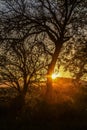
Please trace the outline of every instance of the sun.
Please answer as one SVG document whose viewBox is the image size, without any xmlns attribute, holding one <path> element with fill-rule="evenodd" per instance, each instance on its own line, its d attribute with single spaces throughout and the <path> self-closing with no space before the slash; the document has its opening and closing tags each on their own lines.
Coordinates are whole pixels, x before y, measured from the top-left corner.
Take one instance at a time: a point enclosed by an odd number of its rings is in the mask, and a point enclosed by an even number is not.
<svg viewBox="0 0 87 130">
<path fill-rule="evenodd" d="M 55 79 L 60 76 L 60 73 L 56 74 L 57 73 L 53 73 L 51 77 L 53 78 L 51 79 Z"/>
</svg>

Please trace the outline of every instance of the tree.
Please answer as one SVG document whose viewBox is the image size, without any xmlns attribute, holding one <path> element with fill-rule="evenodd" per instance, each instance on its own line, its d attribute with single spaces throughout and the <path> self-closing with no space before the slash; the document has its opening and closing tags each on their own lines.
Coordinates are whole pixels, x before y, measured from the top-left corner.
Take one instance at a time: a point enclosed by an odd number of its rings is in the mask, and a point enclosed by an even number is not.
<svg viewBox="0 0 87 130">
<path fill-rule="evenodd" d="M 71 72 L 73 78 L 77 79 L 78 82 L 81 78 L 85 79 L 87 76 L 87 37 L 85 36 L 80 35 L 82 36 L 75 38 L 72 39 L 74 40 L 69 42 L 69 43 L 65 43 L 67 44 L 63 47 L 67 47 L 66 48 L 62 53 L 59 59 L 61 65 L 64 66 L 66 72 L 66 70 L 67 70 Z M 68 46 L 66 45 L 68 44 Z M 62 56 L 62 60 L 61 58 Z"/>
<path fill-rule="evenodd" d="M 41 81 L 45 79 L 46 68 L 47 62 L 47 57 L 44 53 L 44 51 L 43 47 L 38 44 L 36 39 L 33 38 L 34 42 L 33 40 L 31 44 L 31 38 L 28 38 L 27 41 L 23 42 L 25 41 L 20 42 L 20 43 L 16 41 L 12 44 L 8 43 L 8 47 L 2 44 L 1 44 L 0 61 L 0 81 L 2 84 L 6 84 L 7 86 L 14 87 L 17 91 L 19 93 L 18 96 L 18 100 L 16 100 L 16 102 L 20 100 L 23 105 L 24 101 L 27 92 L 31 92 L 29 91 L 32 90 L 32 86 L 33 86 L 39 82 L 37 81 Z M 45 60 L 42 59 L 44 56 Z"/>
<path fill-rule="evenodd" d="M 41 37 L 42 32 L 44 35 L 44 41 L 41 41 L 41 45 L 44 45 L 45 50 L 47 50 L 48 51 L 50 56 L 51 56 L 49 66 L 48 64 L 47 79 L 47 92 L 49 92 L 51 90 L 52 86 L 51 76 L 54 70 L 58 57 L 65 42 L 68 41 L 74 36 L 78 35 L 82 28 L 85 26 L 86 22 L 84 15 L 86 15 L 86 7 L 87 1 L 85 0 L 54 0 L 56 1 L 50 0 L 31 0 L 33 1 L 17 0 L 19 1 L 14 0 L 10 1 L 11 0 L 4 0 L 4 3 L 6 10 L 3 14 L 3 10 L 2 12 L 3 16 L 2 21 L 3 21 L 3 25 L 5 32 L 6 36 L 1 38 L 4 39 L 12 38 L 14 32 L 16 33 L 16 37 L 19 38 L 19 35 L 22 40 L 27 38 L 27 37 L 31 35 L 38 34 L 38 37 Z M 53 46 L 53 49 L 47 49 L 47 48 L 49 45 L 49 43 L 46 43 L 46 39 L 49 39 L 49 42 L 51 42 Z M 79 29 L 80 27 L 80 31 L 78 31 Z"/>
</svg>

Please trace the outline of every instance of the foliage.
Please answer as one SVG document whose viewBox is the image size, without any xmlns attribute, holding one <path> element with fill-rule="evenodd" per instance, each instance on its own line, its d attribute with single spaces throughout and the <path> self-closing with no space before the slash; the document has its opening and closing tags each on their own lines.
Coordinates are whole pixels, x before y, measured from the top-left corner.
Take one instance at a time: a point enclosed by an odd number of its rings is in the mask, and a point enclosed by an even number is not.
<svg viewBox="0 0 87 130">
<path fill-rule="evenodd" d="M 38 41 L 34 39 L 34 42 L 31 43 L 30 39 L 27 39 L 27 41 L 19 43 L 15 42 L 15 43 L 10 45 L 10 43 L 9 42 L 10 48 L 8 45 L 8 49 L 4 47 L 4 49 L 2 44 L 1 46 L 2 48 L 0 56 L 0 80 L 2 84 L 6 84 L 7 86 L 14 87 L 20 92 L 25 91 L 23 90 L 27 91 L 28 87 L 30 88 L 31 87 L 33 83 L 38 83 L 36 82 L 41 81 L 45 79 L 46 67 L 47 63 L 47 58 L 45 54 L 44 55 L 44 50 L 42 46 L 41 47 L 39 43 L 36 42 Z M 43 61 L 43 56 L 46 59 L 44 60 Z"/>
<path fill-rule="evenodd" d="M 56 1 L 50 0 L 34 0 L 30 1 L 26 0 L 2 0 L 1 3 L 2 7 L 0 11 L 0 19 L 1 17 L 0 24 L 0 39 L 1 43 L 9 45 L 13 46 L 17 45 L 14 43 L 21 43 L 25 42 L 26 39 L 32 36 L 32 37 L 36 37 L 39 41 L 39 46 L 40 44 L 43 48 L 45 53 L 47 54 L 48 63 L 47 74 L 47 85 L 49 89 L 52 85 L 51 81 L 50 76 L 53 72 L 59 55 L 62 50 L 64 44 L 67 42 L 67 46 L 70 46 L 69 41 L 70 41 L 72 37 L 78 37 L 83 34 L 82 30 L 84 30 L 86 26 L 86 20 L 85 18 L 87 14 L 86 11 L 87 11 L 86 7 L 87 1 L 85 0 L 59 0 L 54 0 Z M 35 59 L 37 59 L 37 55 L 44 53 L 38 51 Z M 17 46 L 17 52 L 19 49 L 18 44 Z M 51 43 L 51 47 L 49 47 L 50 42 Z M 38 61 L 41 62 L 41 59 Z"/>
<path fill-rule="evenodd" d="M 64 48 L 67 48 L 63 50 L 60 55 L 58 60 L 61 61 L 58 63 L 62 65 L 63 67 L 64 65 L 65 72 L 66 70 L 70 71 L 73 77 L 79 80 L 81 78 L 85 79 L 86 81 L 87 71 L 87 37 L 85 36 L 79 36 L 81 37 L 73 38 L 73 41 L 71 38 L 71 42 L 70 40 L 68 44 L 67 42 L 64 46 Z"/>
</svg>

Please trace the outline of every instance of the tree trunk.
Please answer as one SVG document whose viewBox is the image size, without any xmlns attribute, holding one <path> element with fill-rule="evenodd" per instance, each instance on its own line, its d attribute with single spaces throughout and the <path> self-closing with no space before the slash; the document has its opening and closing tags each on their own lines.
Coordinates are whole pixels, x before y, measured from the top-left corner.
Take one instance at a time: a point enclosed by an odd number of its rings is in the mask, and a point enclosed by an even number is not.
<svg viewBox="0 0 87 130">
<path fill-rule="evenodd" d="M 62 47 L 62 43 L 58 44 L 55 48 L 55 51 L 52 57 L 52 60 L 48 67 L 47 80 L 47 84 L 46 97 L 51 100 L 52 98 L 52 77 L 51 77 L 54 71 L 55 66 L 60 52 Z"/>
<path fill-rule="evenodd" d="M 22 109 L 25 104 L 25 97 L 27 92 L 27 88 L 29 87 L 25 86 L 24 86 L 23 90 L 19 92 L 19 93 L 12 101 L 11 105 L 12 109 L 16 112 L 18 112 Z"/>
</svg>

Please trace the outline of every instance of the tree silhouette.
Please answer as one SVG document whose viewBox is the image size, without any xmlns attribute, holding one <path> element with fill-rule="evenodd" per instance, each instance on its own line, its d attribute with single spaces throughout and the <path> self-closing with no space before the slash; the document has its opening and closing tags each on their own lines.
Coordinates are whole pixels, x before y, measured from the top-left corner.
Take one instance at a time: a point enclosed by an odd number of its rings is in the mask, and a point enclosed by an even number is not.
<svg viewBox="0 0 87 130">
<path fill-rule="evenodd" d="M 49 54 L 51 56 L 50 61 L 48 66 L 47 75 L 47 87 L 48 85 L 47 93 L 51 90 L 52 86 L 52 83 L 51 76 L 54 70 L 57 60 L 62 48 L 64 43 L 68 41 L 74 36 L 80 35 L 78 34 L 81 33 L 81 29 L 85 27 L 86 21 L 84 17 L 85 15 L 86 17 L 86 7 L 87 1 L 85 0 L 54 0 L 56 1 L 50 0 L 34 0 L 30 1 L 20 0 L 11 0 L 13 1 L 7 0 L 2 1 L 5 11 L 1 10 L 1 24 L 2 28 L 1 31 L 1 41 L 6 40 L 13 40 L 18 39 L 22 41 L 31 35 L 33 35 L 37 34 L 37 37 L 41 38 L 43 33 L 44 37 L 44 41 L 43 39 L 40 43 Z M 50 43 L 52 43 L 51 47 L 48 47 Z M 2 35 L 3 34 L 4 32 L 4 35 Z M 47 41 L 48 39 L 48 43 Z"/>
<path fill-rule="evenodd" d="M 32 89 L 32 85 L 34 88 L 35 84 L 38 84 L 38 81 L 41 81 L 45 79 L 46 69 L 47 63 L 48 65 L 47 59 L 47 55 L 44 54 L 44 48 L 38 44 L 36 39 L 32 38 L 34 39 L 34 42 L 31 43 L 30 39 L 26 39 L 28 40 L 25 42 L 20 42 L 20 43 L 16 41 L 13 45 L 12 42 L 10 45 L 10 42 L 8 47 L 5 45 L 1 44 L 0 61 L 0 82 L 3 84 L 5 84 L 10 87 L 14 87 L 18 92 L 18 100 L 20 96 L 20 101 L 22 98 L 22 104 L 27 92 L 30 92 Z M 46 59 L 44 60 L 43 61 L 43 56 Z"/>
<path fill-rule="evenodd" d="M 81 79 L 81 78 L 85 79 L 86 78 L 87 70 L 86 63 L 87 65 L 87 50 L 86 52 L 87 48 L 87 37 L 85 36 L 84 36 L 80 35 L 82 36 L 73 39 L 73 41 L 69 42 L 67 47 L 67 42 L 66 45 L 63 47 L 66 47 L 66 51 L 65 49 L 60 56 L 59 60 L 61 65 L 63 65 L 65 69 L 65 70 L 69 70 L 72 74 L 72 78 L 73 77 L 77 79 L 77 81 Z M 61 58 L 62 56 L 62 60 Z"/>
</svg>

